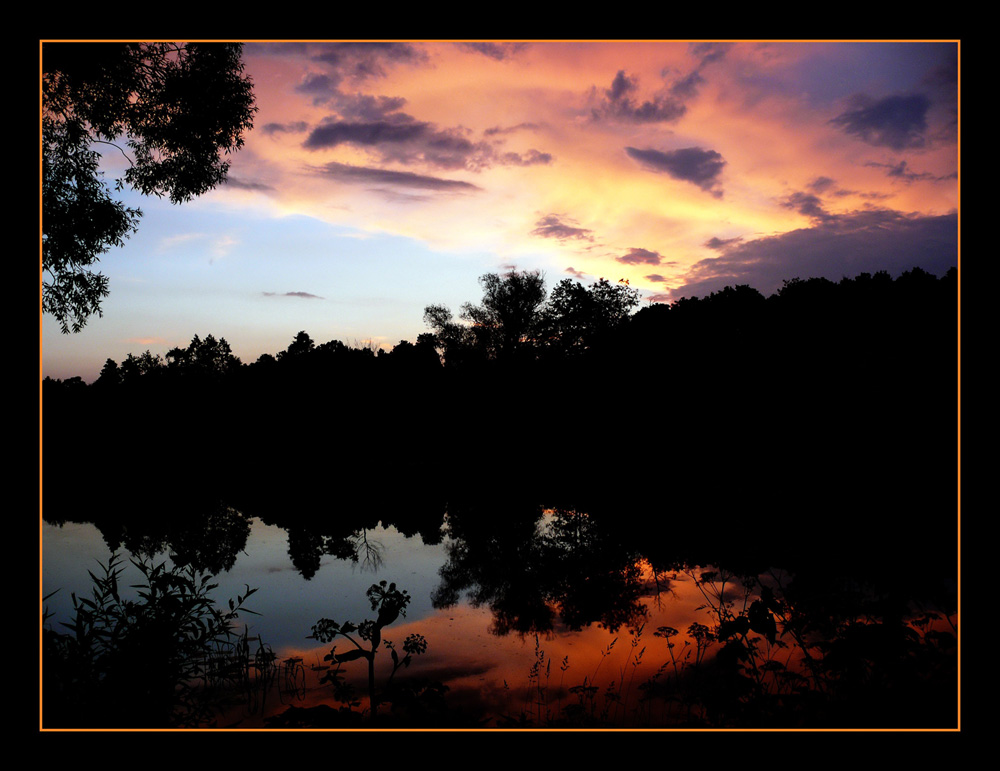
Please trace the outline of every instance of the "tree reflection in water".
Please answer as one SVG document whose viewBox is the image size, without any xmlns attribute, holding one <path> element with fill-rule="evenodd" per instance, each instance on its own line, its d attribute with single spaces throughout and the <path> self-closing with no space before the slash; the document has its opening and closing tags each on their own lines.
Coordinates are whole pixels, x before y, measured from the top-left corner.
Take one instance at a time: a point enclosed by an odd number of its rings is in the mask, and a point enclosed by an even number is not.
<svg viewBox="0 0 1000 771">
<path fill-rule="evenodd" d="M 591 516 L 574 509 L 545 510 L 527 502 L 494 500 L 450 507 L 448 558 L 433 598 L 436 608 L 453 607 L 464 595 L 474 607 L 490 608 L 493 635 L 536 635 L 536 658 L 527 672 L 522 706 L 501 717 L 501 725 L 519 726 L 864 727 L 953 727 L 957 725 L 957 619 L 953 596 L 913 584 L 904 565 L 888 555 L 869 571 L 840 571 L 826 559 L 798 560 L 794 573 L 758 568 L 781 555 L 747 538 L 719 568 L 662 550 L 663 539 L 650 539 L 650 531 L 618 527 L 622 516 Z M 579 630 L 592 625 L 627 634 L 632 650 L 615 664 L 618 676 L 599 683 L 591 673 L 573 685 L 550 685 L 554 666 L 565 673 L 572 661 L 545 656 L 537 641 L 556 632 Z M 684 631 L 667 626 L 645 629 L 656 594 L 670 589 L 672 572 L 696 587 L 704 601 Z M 657 670 L 632 688 L 639 667 L 652 661 Z M 659 554 L 647 547 L 656 542 Z"/>
<path fill-rule="evenodd" d="M 583 513 L 572 510 L 545 511 L 535 503 L 496 500 L 451 507 L 448 514 L 448 562 L 440 569 L 441 583 L 432 597 L 435 608 L 454 606 L 465 594 L 474 607 L 488 606 L 493 614 L 492 632 L 497 635 L 547 633 L 552 631 L 556 620 L 573 631 L 595 623 L 615 632 L 622 625 L 635 626 L 642 623 L 647 612 L 640 600 L 643 590 L 637 552 L 618 541 L 612 532 Z"/>
<path fill-rule="evenodd" d="M 442 612 L 464 603 L 488 611 L 496 656 L 507 650 L 502 638 L 536 639 L 535 655 L 523 658 L 522 682 L 508 681 L 506 702 L 492 702 L 484 718 L 490 726 L 561 727 L 954 727 L 957 723 L 956 617 L 953 593 L 912 585 L 906 566 L 889 559 L 865 573 L 857 556 L 846 571 L 812 553 L 789 559 L 795 550 L 769 548 L 764 538 L 716 539 L 710 549 L 674 522 L 669 535 L 636 512 L 625 515 L 620 505 L 542 507 L 533 495 L 495 494 L 489 497 L 454 496 L 444 517 L 445 555 L 431 601 Z M 226 504 L 189 501 L 190 519 L 106 517 L 99 523 L 105 542 L 147 557 L 166 550 L 178 563 L 213 572 L 230 569 L 247 543 L 251 517 Z M 383 560 L 379 542 L 370 537 L 371 513 L 359 519 L 287 518 L 288 556 L 303 579 L 315 579 L 324 556 L 358 565 Z M 421 725 L 479 725 L 483 713 L 446 708 L 452 698 L 461 705 L 454 675 L 461 671 L 459 648 L 449 648 L 418 620 L 406 629 L 426 634 L 436 659 L 418 662 L 403 679 L 422 683 L 420 693 L 436 695 L 434 718 L 411 711 L 407 719 Z M 702 607 L 685 622 L 663 626 L 656 607 L 675 591 L 698 592 Z M 562 639 L 604 640 L 592 654 L 560 644 Z M 302 711 L 287 714 L 284 722 L 307 728 L 317 713 Z M 432 540 L 440 535 L 442 524 L 423 518 Z M 785 562 L 788 572 L 765 568 Z M 391 523 L 384 509 L 377 521 Z M 266 579 L 258 596 L 267 597 Z M 605 639 L 588 634 L 601 629 Z"/>
<path fill-rule="evenodd" d="M 305 527 L 298 526 L 288 528 L 288 551 L 293 564 L 306 581 L 313 578 L 319 570 L 323 556 L 331 556 L 336 559 L 350 561 L 360 565 L 363 569 L 377 571 L 383 563 L 382 547 L 378 542 L 370 539 L 367 529 L 354 530 L 347 534 L 334 535 L 318 533 Z"/>
</svg>

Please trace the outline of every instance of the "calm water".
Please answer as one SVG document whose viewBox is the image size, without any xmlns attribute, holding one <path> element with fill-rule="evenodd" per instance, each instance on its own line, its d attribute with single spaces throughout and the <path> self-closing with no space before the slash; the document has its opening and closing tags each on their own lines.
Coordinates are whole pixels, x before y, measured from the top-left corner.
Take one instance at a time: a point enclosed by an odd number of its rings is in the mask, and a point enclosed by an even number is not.
<svg viewBox="0 0 1000 771">
<path fill-rule="evenodd" d="M 668 641 L 651 633 L 662 625 L 684 630 L 694 621 L 711 623 L 692 577 L 683 573 L 661 574 L 656 583 L 649 570 L 638 574 L 635 623 L 609 629 L 598 621 L 572 629 L 557 617 L 548 631 L 498 633 L 497 613 L 487 603 L 476 607 L 465 595 L 447 607 L 435 607 L 432 597 L 442 582 L 441 571 L 455 542 L 447 539 L 433 546 L 381 526 L 365 532 L 358 562 L 325 555 L 313 577 L 306 580 L 289 555 L 289 534 L 283 529 L 254 520 L 245 546 L 229 570 L 219 573 L 214 597 L 223 606 L 229 597 L 245 594 L 247 585 L 259 589 L 246 606 L 260 615 L 242 614 L 241 620 L 282 659 L 301 657 L 308 677 L 304 691 L 273 700 L 266 712 L 279 711 L 288 705 L 336 704 L 328 686 L 320 686 L 312 667 L 320 665 L 330 646 L 307 639 L 313 625 L 322 617 L 358 622 L 373 615 L 364 591 L 383 578 L 408 591 L 412 599 L 405 616 L 383 631 L 384 638 L 400 642 L 410 633 L 420 633 L 428 640 L 428 649 L 402 674 L 430 678 L 448 685 L 449 702 L 481 715 L 492 725 L 499 716 L 539 710 L 539 685 L 545 690 L 544 708 L 555 713 L 572 698 L 569 688 L 586 684 L 636 697 L 641 683 L 669 658 Z M 43 593 L 60 590 L 45 603 L 55 620 L 69 618 L 72 592 L 86 595 L 91 590 L 88 569 L 100 574 L 99 563 L 106 563 L 112 554 L 96 526 L 69 522 L 63 526 L 43 525 Z M 243 728 L 261 725 L 261 714 L 242 714 L 233 719 Z M 362 685 L 363 663 L 355 662 L 350 672 Z M 626 707 L 618 707 L 620 723 L 629 724 Z M 129 565 L 122 585 L 139 576 Z M 377 660 L 386 670 L 391 666 L 385 650 Z"/>
<path fill-rule="evenodd" d="M 698 680 L 707 670 L 690 665 L 701 656 L 711 668 L 722 642 L 704 647 L 705 633 L 720 630 L 721 610 L 730 618 L 751 618 L 750 606 L 772 588 L 777 596 L 801 579 L 772 569 L 755 570 L 752 584 L 711 567 L 651 568 L 650 558 L 668 566 L 672 560 L 660 537 L 642 547 L 642 530 L 620 540 L 619 520 L 595 518 L 574 512 L 502 509 L 504 519 L 471 509 L 447 521 L 443 538 L 434 524 L 423 526 L 424 535 L 405 536 L 396 527 L 370 523 L 365 527 L 277 527 L 224 506 L 189 521 L 189 529 L 166 521 L 102 524 L 43 525 L 43 591 L 54 622 L 70 618 L 71 593 L 90 593 L 89 569 L 97 574 L 119 544 L 161 561 L 178 552 L 199 564 L 215 565 L 217 588 L 212 595 L 220 605 L 257 587 L 240 621 L 284 662 L 297 659 L 295 682 L 222 717 L 220 725 L 253 729 L 288 707 L 339 706 L 330 686 L 319 682 L 330 646 L 307 638 L 320 618 L 359 623 L 374 616 L 364 592 L 382 580 L 396 584 L 412 598 L 405 615 L 383 630 L 383 638 L 401 646 L 408 634 L 422 634 L 429 647 L 396 675 L 445 685 L 447 707 L 474 726 L 547 725 L 560 718 L 607 727 L 667 727 L 740 714 L 745 696 L 729 689 L 718 703 L 702 702 Z M 785 625 L 776 638 L 758 626 L 735 637 L 757 653 L 754 661 L 735 662 L 743 674 L 725 680 L 727 689 L 756 677 L 771 710 L 777 696 L 797 705 L 802 644 L 819 642 L 812 655 L 838 650 L 837 669 L 821 676 L 823 686 L 838 702 L 837 720 L 857 720 L 862 727 L 891 713 L 873 701 L 870 715 L 862 715 L 844 691 L 859 670 L 863 686 L 881 688 L 880 642 L 870 634 L 899 628 L 886 624 L 872 627 L 863 615 L 883 601 L 876 595 L 837 592 L 811 611 L 811 597 L 797 594 L 798 632 Z M 905 627 L 889 694 L 915 686 L 946 719 L 954 690 L 953 628 L 958 615 Z M 347 678 L 360 695 L 367 693 L 366 665 L 356 660 L 344 665 Z M 830 599 L 858 601 L 857 609 L 837 609 L 840 624 L 821 637 L 831 609 Z M 375 674 L 382 683 L 392 669 L 388 651 L 378 651 Z M 858 650 L 858 641 L 865 647 L 860 670 L 842 652 Z M 131 584 L 139 574 L 130 565 L 120 584 Z M 798 717 L 780 712 L 771 721 L 795 721 Z M 909 607 L 910 619 L 920 619 L 921 608 Z M 828 569 L 806 577 L 811 584 Z"/>
</svg>

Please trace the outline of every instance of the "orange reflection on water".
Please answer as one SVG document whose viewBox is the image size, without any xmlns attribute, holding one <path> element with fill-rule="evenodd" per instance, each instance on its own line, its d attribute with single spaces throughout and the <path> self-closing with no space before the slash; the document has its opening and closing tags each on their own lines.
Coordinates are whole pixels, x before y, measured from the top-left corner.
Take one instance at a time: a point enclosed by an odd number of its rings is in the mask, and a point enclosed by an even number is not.
<svg viewBox="0 0 1000 771">
<path fill-rule="evenodd" d="M 404 619 L 383 630 L 383 638 L 392 641 L 402 656 L 402 641 L 410 634 L 422 634 L 429 644 L 425 653 L 414 657 L 410 666 L 397 672 L 396 679 L 418 678 L 447 685 L 446 699 L 449 709 L 476 717 L 489 727 L 525 717 L 532 726 L 544 725 L 558 718 L 569 704 L 578 703 L 592 710 L 614 710 L 606 715 L 629 725 L 642 691 L 639 686 L 653 676 L 670 658 L 667 639 L 653 634 L 658 627 L 669 626 L 682 631 L 671 639 L 676 657 L 694 648 L 685 631 L 693 621 L 708 622 L 704 612 L 697 609 L 705 601 L 691 579 L 682 574 L 665 584 L 661 575 L 659 593 L 651 581 L 641 602 L 646 611 L 646 621 L 639 628 L 610 630 L 595 624 L 575 631 L 556 623 L 552 631 L 542 634 L 492 634 L 493 618 L 489 608 L 475 608 L 463 603 L 415 620 Z M 319 685 L 330 644 L 302 649 L 286 649 L 279 652 L 279 659 L 301 657 L 307 676 L 305 689 L 293 703 L 301 708 L 323 704 L 338 707 L 330 685 Z M 359 709 L 367 709 L 367 663 L 361 659 L 344 665 L 342 672 L 362 702 Z M 376 681 L 381 686 L 393 669 L 389 653 L 381 648 L 375 658 Z M 350 650 L 350 642 L 337 637 L 338 651 Z M 269 712 L 280 712 L 286 705 L 275 703 Z M 608 700 L 608 694 L 622 701 Z"/>
</svg>

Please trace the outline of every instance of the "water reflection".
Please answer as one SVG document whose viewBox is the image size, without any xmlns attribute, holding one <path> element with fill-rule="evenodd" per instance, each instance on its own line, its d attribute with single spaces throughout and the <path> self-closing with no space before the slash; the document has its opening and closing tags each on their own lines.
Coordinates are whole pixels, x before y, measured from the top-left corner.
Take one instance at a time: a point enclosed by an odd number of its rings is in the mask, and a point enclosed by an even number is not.
<svg viewBox="0 0 1000 771">
<path fill-rule="evenodd" d="M 176 507 L 168 517 L 148 516 L 146 512 L 124 511 L 106 507 L 98 516 L 91 520 L 98 529 L 109 552 L 126 551 L 136 557 L 153 557 L 167 553 L 176 564 L 189 565 L 200 571 L 216 574 L 232 569 L 240 552 L 244 551 L 251 528 L 251 518 L 219 499 L 192 499 Z"/>
<path fill-rule="evenodd" d="M 640 600 L 644 589 L 639 570 L 639 554 L 631 547 L 620 542 L 613 531 L 583 513 L 571 510 L 557 510 L 544 516 L 542 508 L 535 503 L 496 500 L 448 509 L 448 562 L 440 569 L 441 583 L 432 597 L 436 608 L 453 607 L 464 595 L 474 607 L 488 606 L 494 618 L 490 629 L 495 635 L 549 633 L 558 621 L 568 629 L 578 630 L 594 622 L 614 632 L 623 625 L 635 627 L 645 621 L 646 611 Z"/>
<path fill-rule="evenodd" d="M 355 520 L 256 508 L 284 524 L 268 523 L 224 503 L 188 507 L 190 519 L 102 517 L 95 523 L 109 552 L 124 549 L 137 556 L 169 556 L 177 563 L 220 574 L 220 601 L 249 585 L 259 587 L 251 629 L 274 648 L 278 662 L 299 661 L 299 666 L 270 681 L 278 693 L 285 678 L 296 685 L 254 714 L 238 711 L 225 717 L 227 725 L 324 725 L 331 707 L 344 716 L 329 683 L 323 684 L 325 648 L 306 643 L 308 632 L 320 618 L 361 619 L 365 613 L 364 589 L 385 576 L 413 595 L 412 612 L 386 631 L 397 644 L 417 633 L 428 641 L 427 652 L 395 676 L 438 705 L 422 716 L 415 711 L 422 700 L 409 701 L 405 717 L 386 708 L 382 719 L 408 720 L 414 725 L 649 727 L 748 726 L 954 726 L 956 697 L 954 589 L 945 582 L 925 593 L 895 571 L 871 570 L 869 575 L 832 570 L 830 561 L 785 561 L 793 570 L 777 571 L 759 566 L 781 564 L 781 553 L 758 544 L 728 560 L 707 562 L 704 542 L 697 542 L 686 559 L 682 528 L 672 525 L 673 539 L 651 525 L 640 529 L 641 511 L 623 515 L 623 508 L 565 506 L 546 508 L 524 495 L 494 495 L 485 500 L 459 495 L 435 517 L 424 514 L 412 532 L 432 534 L 408 539 L 388 523 L 387 510 L 363 510 Z M 368 693 L 363 672 L 347 672 L 362 693 Z M 348 709 L 359 721 L 367 703 L 362 699 Z M 387 651 L 382 650 L 379 671 L 392 671 Z"/>
</svg>

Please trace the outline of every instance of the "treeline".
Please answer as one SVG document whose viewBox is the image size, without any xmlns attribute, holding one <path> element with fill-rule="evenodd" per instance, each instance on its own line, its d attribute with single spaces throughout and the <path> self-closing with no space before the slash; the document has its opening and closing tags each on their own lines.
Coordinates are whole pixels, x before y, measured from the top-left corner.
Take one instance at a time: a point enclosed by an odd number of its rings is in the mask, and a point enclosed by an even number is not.
<svg viewBox="0 0 1000 771">
<path fill-rule="evenodd" d="M 299 332 L 286 349 L 244 365 L 224 338 L 194 336 L 189 346 L 173 348 L 163 358 L 148 351 L 129 355 L 120 364 L 109 358 L 91 387 L 95 391 L 143 386 L 207 386 L 224 381 L 228 387 L 255 380 L 275 385 L 275 381 L 377 373 L 386 377 L 421 377 L 442 368 L 451 371 L 489 369 L 493 372 L 539 365 L 551 366 L 622 354 L 631 358 L 664 357 L 659 363 L 676 372 L 687 362 L 717 370 L 716 364 L 799 366 L 806 360 L 820 358 L 856 369 L 858 359 L 879 352 L 864 365 L 886 360 L 903 363 L 919 348 L 957 342 L 957 271 L 952 269 L 940 279 L 916 267 L 894 280 L 885 271 L 834 281 L 822 278 L 788 280 L 769 298 L 747 285 L 729 287 L 704 297 L 686 297 L 669 304 L 652 304 L 637 310 L 640 295 L 623 281 L 614 286 L 604 278 L 589 287 L 565 278 L 547 297 L 542 276 L 537 272 L 483 275 L 484 297 L 481 304 L 464 303 L 458 322 L 444 305 L 427 305 L 424 319 L 432 331 L 419 335 L 415 343 L 403 340 L 387 351 L 372 344 L 350 346 L 336 339 L 319 345 L 304 331 Z M 46 377 L 43 386 L 53 396 L 87 386 L 79 376 L 60 381 Z"/>
<path fill-rule="evenodd" d="M 940 279 L 918 268 L 893 279 L 885 271 L 834 281 L 821 278 L 789 280 L 769 298 L 747 285 L 729 287 L 704 297 L 683 298 L 671 304 L 652 304 L 637 310 L 640 295 L 624 282 L 614 285 L 603 279 L 588 288 L 570 279 L 562 280 L 547 297 L 539 272 L 488 274 L 481 278 L 485 291 L 481 305 L 465 304 L 457 322 L 445 306 L 429 305 L 424 320 L 433 331 L 419 335 L 415 343 L 403 340 L 388 350 L 369 344 L 350 346 L 338 340 L 317 344 L 306 331 L 300 331 L 286 349 L 244 365 L 225 338 L 194 336 L 189 346 L 173 348 L 163 358 L 148 351 L 129 355 L 120 364 L 109 358 L 89 390 L 96 392 L 130 388 L 237 387 L 256 381 L 275 387 L 285 380 L 318 379 L 341 385 L 344 377 L 422 378 L 442 369 L 454 372 L 489 370 L 492 375 L 519 368 L 524 373 L 597 359 L 626 358 L 643 368 L 657 366 L 685 379 L 735 365 L 787 369 L 818 361 L 850 369 L 908 362 L 917 350 L 944 345 L 954 349 L 957 339 L 957 271 L 953 269 Z M 80 377 L 59 380 L 44 378 L 45 395 L 54 398 L 88 388 Z"/>
</svg>

